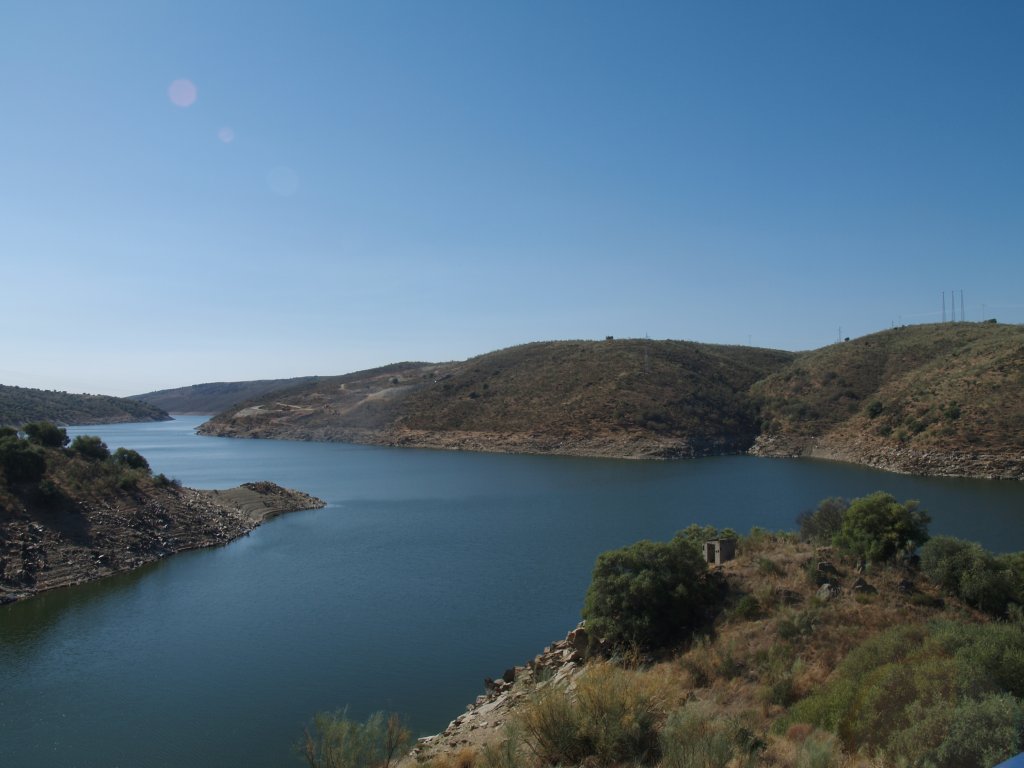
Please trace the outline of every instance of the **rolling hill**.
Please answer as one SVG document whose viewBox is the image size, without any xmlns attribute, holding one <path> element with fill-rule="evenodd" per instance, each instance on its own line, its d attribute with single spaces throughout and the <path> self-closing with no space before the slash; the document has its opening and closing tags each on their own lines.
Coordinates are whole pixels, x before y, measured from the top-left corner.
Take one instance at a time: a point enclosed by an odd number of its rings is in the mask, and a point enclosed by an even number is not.
<svg viewBox="0 0 1024 768">
<path fill-rule="evenodd" d="M 29 422 L 44 420 L 65 425 L 88 425 L 127 422 L 162 421 L 171 419 L 166 411 L 156 406 L 134 400 L 104 395 L 78 394 L 13 386 L 0 385 L 0 426 L 11 426 L 18 427 Z"/>
<path fill-rule="evenodd" d="M 273 392 L 309 383 L 314 381 L 319 377 L 313 376 L 284 379 L 206 383 L 177 388 L 162 390 L 130 396 L 132 400 L 145 402 L 171 413 L 184 414 L 215 414 L 248 400 L 261 397 Z"/>
<path fill-rule="evenodd" d="M 233 436 L 342 441 L 479 450 L 666 458 L 746 451 L 758 433 L 757 416 L 747 392 L 753 383 L 788 364 L 796 355 L 780 351 L 675 341 L 611 340 L 544 342 L 522 345 L 449 364 L 403 363 L 344 376 L 325 378 L 266 400 L 256 400 L 217 416 L 201 428 L 202 433 Z"/>
<path fill-rule="evenodd" d="M 331 441 L 472 450 L 640 458 L 672 458 L 743 452 L 766 456 L 809 456 L 844 460 L 894 471 L 937 475 L 1024 478 L 1024 327 L 991 323 L 948 323 L 897 328 L 803 353 L 678 341 L 628 340 L 535 342 L 452 363 L 402 363 L 343 376 L 322 378 L 232 407 L 203 425 L 201 433 L 229 436 Z"/>
</svg>

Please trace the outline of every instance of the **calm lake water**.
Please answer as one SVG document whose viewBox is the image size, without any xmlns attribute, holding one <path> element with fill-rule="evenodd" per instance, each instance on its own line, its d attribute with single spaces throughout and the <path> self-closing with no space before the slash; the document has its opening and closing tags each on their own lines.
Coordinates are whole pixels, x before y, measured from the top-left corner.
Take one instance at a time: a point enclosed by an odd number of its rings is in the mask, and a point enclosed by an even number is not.
<svg viewBox="0 0 1024 768">
<path fill-rule="evenodd" d="M 174 422 L 77 428 L 68 432 L 98 434 L 112 447 L 132 447 L 147 456 L 153 468 L 196 488 L 223 488 L 262 478 L 310 492 L 328 501 L 327 508 L 281 516 L 226 547 L 178 555 L 125 576 L 52 593 L 0 610 L 0 766 L 299 766 L 294 747 L 313 712 L 344 708 L 358 718 L 380 708 L 404 713 L 420 736 L 439 731 L 482 691 L 482 680 L 529 658 L 575 625 L 596 554 L 643 538 L 664 539 L 694 521 L 747 532 L 751 526 L 792 529 L 795 515 L 827 496 L 858 496 L 880 489 L 920 501 L 933 517 L 931 531 L 979 540 L 995 551 L 1024 550 L 1024 483 L 912 478 L 829 462 L 728 457 L 666 463 L 496 455 L 200 437 L 192 432 L 202 419 L 184 416 Z"/>
</svg>

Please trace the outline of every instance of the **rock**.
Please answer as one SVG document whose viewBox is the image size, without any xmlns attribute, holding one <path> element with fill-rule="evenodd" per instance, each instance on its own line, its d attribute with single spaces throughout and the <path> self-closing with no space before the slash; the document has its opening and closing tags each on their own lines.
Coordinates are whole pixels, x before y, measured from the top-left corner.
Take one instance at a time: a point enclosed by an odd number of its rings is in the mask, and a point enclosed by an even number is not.
<svg viewBox="0 0 1024 768">
<path fill-rule="evenodd" d="M 902 594 L 910 594 L 915 591 L 915 587 L 914 582 L 909 579 L 904 578 L 898 583 L 897 588 L 898 592 Z"/>
<path fill-rule="evenodd" d="M 852 591 L 864 594 L 876 594 L 878 590 L 859 576 L 855 581 L 852 587 Z"/>
<path fill-rule="evenodd" d="M 831 583 L 825 583 L 816 591 L 816 596 L 819 600 L 828 601 L 836 598 L 840 596 L 842 591 L 839 586 Z"/>
<path fill-rule="evenodd" d="M 503 681 L 510 684 L 514 682 L 516 678 L 516 668 L 514 667 L 505 670 L 502 676 Z"/>
<path fill-rule="evenodd" d="M 817 573 L 822 574 L 837 575 L 838 571 L 834 565 L 830 561 L 824 560 L 818 562 L 816 569 Z"/>
<path fill-rule="evenodd" d="M 568 634 L 566 640 L 579 654 L 586 654 L 589 644 L 589 636 L 586 630 L 583 626 L 579 626 Z"/>
</svg>

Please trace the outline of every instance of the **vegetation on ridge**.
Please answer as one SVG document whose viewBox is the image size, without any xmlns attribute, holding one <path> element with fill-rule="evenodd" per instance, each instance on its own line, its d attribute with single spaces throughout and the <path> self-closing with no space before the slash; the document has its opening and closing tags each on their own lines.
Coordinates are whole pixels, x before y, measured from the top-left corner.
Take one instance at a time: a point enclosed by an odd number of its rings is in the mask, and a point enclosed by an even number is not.
<svg viewBox="0 0 1024 768">
<path fill-rule="evenodd" d="M 135 400 L 104 395 L 77 394 L 12 386 L 0 385 L 0 426 L 16 427 L 29 422 L 44 420 L 67 425 L 79 425 L 142 421 L 163 421 L 171 418 L 164 410 L 148 403 L 139 402 Z"/>
<path fill-rule="evenodd" d="M 316 381 L 233 407 L 202 426 L 201 432 L 226 436 L 324 440 L 461 449 L 598 456 L 668 458 L 744 452 L 778 456 L 816 455 L 912 473 L 1024 478 L 1024 327 L 983 323 L 947 323 L 896 328 L 801 354 L 755 348 L 640 339 L 532 343 L 446 364 L 406 363 Z"/>
</svg>

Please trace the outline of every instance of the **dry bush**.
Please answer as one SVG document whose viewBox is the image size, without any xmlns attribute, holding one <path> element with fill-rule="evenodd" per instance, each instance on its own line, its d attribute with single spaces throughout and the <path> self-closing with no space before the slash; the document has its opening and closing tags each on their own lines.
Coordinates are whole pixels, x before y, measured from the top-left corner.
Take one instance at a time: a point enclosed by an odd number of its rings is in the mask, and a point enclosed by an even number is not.
<svg viewBox="0 0 1024 768">
<path fill-rule="evenodd" d="M 579 764 L 585 762 L 601 765 L 609 765 L 630 762 L 653 762 L 659 753 L 658 732 L 664 721 L 672 697 L 664 677 L 643 672 L 624 670 L 609 663 L 592 664 L 576 682 L 574 689 L 560 686 L 546 686 L 537 691 L 516 716 L 516 722 L 527 748 L 541 765 Z"/>
</svg>

